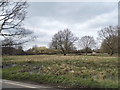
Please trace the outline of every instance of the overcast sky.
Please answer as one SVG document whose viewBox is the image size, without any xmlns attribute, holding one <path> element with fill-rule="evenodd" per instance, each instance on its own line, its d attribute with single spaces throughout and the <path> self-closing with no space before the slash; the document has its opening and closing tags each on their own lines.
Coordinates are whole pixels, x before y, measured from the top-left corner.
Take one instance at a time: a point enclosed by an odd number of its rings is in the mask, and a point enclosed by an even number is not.
<svg viewBox="0 0 120 90">
<path fill-rule="evenodd" d="M 27 10 L 28 13 L 27 16 L 25 23 L 25 27 L 28 29 L 32 30 L 37 37 L 38 35 L 38 38 L 33 42 L 28 43 L 25 49 L 27 49 L 35 45 L 40 46 L 47 46 L 48 48 L 48 45 L 52 38 L 52 36 L 60 30 L 63 30 L 67 28 L 71 30 L 76 36 L 80 38 L 83 36 L 88 35 L 92 36 L 96 39 L 98 35 L 97 36 L 97 31 L 105 27 L 110 25 L 114 26 L 118 24 L 118 3 L 116 2 L 75 2 L 77 3 L 69 2 L 43 2 L 29 2 L 29 6 Z"/>
</svg>

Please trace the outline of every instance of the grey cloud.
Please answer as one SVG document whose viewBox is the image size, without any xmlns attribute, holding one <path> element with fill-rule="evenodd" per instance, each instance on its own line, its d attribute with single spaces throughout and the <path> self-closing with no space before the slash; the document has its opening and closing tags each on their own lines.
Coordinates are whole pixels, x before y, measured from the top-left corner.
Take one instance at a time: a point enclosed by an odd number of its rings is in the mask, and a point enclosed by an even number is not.
<svg viewBox="0 0 120 90">
<path fill-rule="evenodd" d="M 58 3 L 56 2 L 57 3 L 53 2 L 32 2 L 31 1 L 30 6 L 28 10 L 28 13 L 30 13 L 30 16 L 36 16 L 47 17 L 54 18 L 54 19 L 66 22 L 81 22 L 91 18 L 94 18 L 96 16 L 106 12 L 111 12 L 112 9 L 113 11 L 115 7 L 116 9 L 115 4 L 117 7 L 117 4 L 116 3 L 108 2 L 105 3 L 101 2 L 102 3 L 94 2 L 75 2 L 77 3 L 65 2 Z"/>
</svg>

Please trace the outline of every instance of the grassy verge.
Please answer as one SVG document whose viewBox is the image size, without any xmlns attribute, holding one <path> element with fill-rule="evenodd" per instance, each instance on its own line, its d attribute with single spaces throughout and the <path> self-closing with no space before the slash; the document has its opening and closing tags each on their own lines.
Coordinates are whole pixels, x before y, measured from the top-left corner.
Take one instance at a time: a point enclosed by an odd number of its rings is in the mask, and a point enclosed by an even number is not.
<svg viewBox="0 0 120 90">
<path fill-rule="evenodd" d="M 3 78 L 11 80 L 22 80 L 31 81 L 35 82 L 48 84 L 59 85 L 67 87 L 87 87 L 91 88 L 95 87 L 100 88 L 117 88 L 118 86 L 118 63 L 117 57 L 108 57 L 90 56 L 64 56 L 50 55 L 52 56 L 46 55 L 40 55 L 42 56 L 36 55 L 32 55 L 30 56 L 8 56 L 3 57 L 3 66 L 5 66 L 3 69 Z"/>
<path fill-rule="evenodd" d="M 0 78 L 2 78 L 2 69 L 0 67 Z"/>
</svg>

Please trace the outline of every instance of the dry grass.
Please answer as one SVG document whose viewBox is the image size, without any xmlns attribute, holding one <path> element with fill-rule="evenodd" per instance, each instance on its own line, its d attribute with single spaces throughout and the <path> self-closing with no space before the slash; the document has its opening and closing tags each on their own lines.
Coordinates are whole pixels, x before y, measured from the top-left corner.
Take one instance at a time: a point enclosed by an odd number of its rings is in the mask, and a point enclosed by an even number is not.
<svg viewBox="0 0 120 90">
<path fill-rule="evenodd" d="M 71 81 L 72 83 L 72 84 L 76 86 L 80 83 L 81 83 L 81 80 L 78 79 L 82 79 L 82 82 L 85 82 L 85 85 L 89 87 L 88 83 L 91 85 L 95 86 L 96 82 L 95 84 L 94 81 L 98 82 L 98 85 L 99 87 L 101 87 L 105 85 L 109 85 L 104 87 L 117 87 L 118 79 L 118 59 L 117 57 L 95 56 L 84 56 L 76 55 L 78 56 L 72 55 L 74 56 L 52 55 L 29 55 L 27 56 L 3 56 L 3 61 L 5 65 L 7 64 L 11 64 L 11 62 L 16 62 L 18 66 L 12 67 L 8 69 L 4 69 L 4 75 L 7 73 L 11 73 L 11 79 L 14 79 L 13 74 L 17 76 L 17 73 L 22 74 L 24 74 L 24 72 L 19 72 L 20 71 L 16 69 L 18 68 L 20 69 L 23 71 L 23 70 L 28 73 L 28 77 L 31 72 L 35 74 L 35 77 L 38 77 L 39 79 L 35 81 L 40 81 L 41 77 L 37 76 L 38 75 L 43 75 L 43 79 L 47 80 L 49 80 L 44 82 L 48 82 L 50 81 L 53 83 L 61 82 L 59 83 L 66 83 L 69 85 Z M 39 67 L 42 66 L 42 70 L 36 69 L 38 70 L 33 70 L 33 67 Z M 56 82 L 52 82 L 51 79 L 45 76 L 45 75 L 49 75 L 51 76 L 53 81 L 55 81 Z M 10 76 L 5 76 L 5 78 L 10 78 Z M 23 77 L 20 79 L 24 79 L 24 75 Z M 89 83 L 89 80 L 91 80 L 91 83 Z M 21 64 L 18 62 L 22 62 Z M 63 77 L 64 79 L 63 81 L 62 79 Z M 100 86 L 99 86 L 99 84 L 102 85 Z M 30 62 L 30 63 L 27 62 L 31 61 Z M 14 71 L 15 69 L 16 73 Z M 61 77 L 60 78 L 60 79 L 57 78 Z M 67 81 L 70 80 L 69 82 Z M 62 81 L 60 81 L 61 79 Z M 106 83 L 104 84 L 102 83 Z M 34 81 L 34 78 L 33 79 Z"/>
<path fill-rule="evenodd" d="M 74 56 L 70 56 L 56 55 L 29 55 L 27 56 L 3 56 L 3 61 L 13 61 L 17 62 L 22 61 L 45 61 L 58 60 L 58 61 L 65 60 L 79 60 L 90 61 L 94 61 L 94 62 L 98 61 L 96 62 L 101 61 L 99 62 L 107 60 L 108 61 L 113 61 L 113 59 L 116 63 L 118 60 L 117 59 L 119 58 L 115 57 L 108 57 L 94 56 L 76 56 L 72 55 Z"/>
</svg>

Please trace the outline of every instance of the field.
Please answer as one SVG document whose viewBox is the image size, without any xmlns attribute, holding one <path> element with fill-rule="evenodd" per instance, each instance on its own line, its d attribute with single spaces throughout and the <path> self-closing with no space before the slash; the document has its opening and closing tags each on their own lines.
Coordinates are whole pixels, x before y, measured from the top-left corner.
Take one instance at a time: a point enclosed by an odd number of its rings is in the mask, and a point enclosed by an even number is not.
<svg viewBox="0 0 120 90">
<path fill-rule="evenodd" d="M 71 56 L 53 55 L 29 55 L 27 56 L 3 56 L 3 68 L 2 75 L 3 73 L 3 78 L 12 80 L 31 81 L 39 83 L 54 85 L 62 87 L 87 88 L 117 88 L 118 86 L 118 59 L 117 57 L 101 56 Z"/>
</svg>

